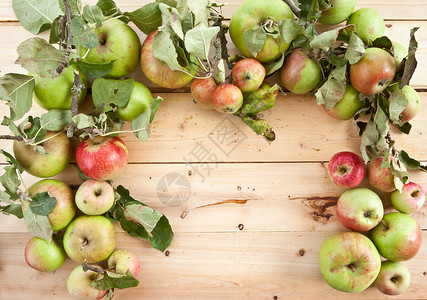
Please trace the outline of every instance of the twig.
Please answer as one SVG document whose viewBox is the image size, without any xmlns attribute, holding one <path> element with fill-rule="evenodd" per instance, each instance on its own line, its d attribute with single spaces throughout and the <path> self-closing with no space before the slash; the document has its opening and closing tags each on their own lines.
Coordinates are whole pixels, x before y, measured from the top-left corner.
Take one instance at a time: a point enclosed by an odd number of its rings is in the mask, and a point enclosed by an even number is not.
<svg viewBox="0 0 427 300">
<path fill-rule="evenodd" d="M 71 110 L 72 117 L 76 116 L 78 113 L 78 102 L 82 89 L 86 88 L 85 87 L 84 84 L 82 84 L 80 75 L 78 71 L 74 69 L 74 81 L 72 89 L 72 93 Z M 76 132 L 77 131 L 77 127 L 75 123 L 73 121 L 67 131 L 67 137 L 72 137 L 75 131 Z"/>
<path fill-rule="evenodd" d="M 226 62 L 228 67 L 230 70 L 233 68 L 234 64 L 229 61 L 229 56 L 227 46 L 227 42 L 226 33 L 228 32 L 228 28 L 227 26 L 222 24 L 222 22 L 224 18 L 222 15 L 212 12 L 211 13 L 211 17 L 214 21 L 212 26 L 218 26 L 220 29 L 219 34 L 218 32 L 217 37 L 213 43 L 216 50 L 216 52 L 215 56 L 212 61 L 212 66 L 213 66 L 221 59 L 222 59 Z"/>
<path fill-rule="evenodd" d="M 291 0 L 283 0 L 290 8 L 295 16 L 298 17 L 299 15 L 300 10 L 297 8 Z"/>
<path fill-rule="evenodd" d="M 24 138 L 21 136 L 4 135 L 3 135 L 0 135 L 0 139 L 9 140 L 24 141 Z"/>
<path fill-rule="evenodd" d="M 71 44 L 72 32 L 71 22 L 72 16 L 72 10 L 70 5 L 69 0 L 63 0 L 65 9 L 65 13 L 67 30 L 67 35 L 65 52 L 63 56 L 63 59 L 59 65 L 56 70 L 56 76 L 60 75 L 64 69 L 64 68 L 68 67 L 69 63 L 69 58 L 72 48 Z"/>
</svg>

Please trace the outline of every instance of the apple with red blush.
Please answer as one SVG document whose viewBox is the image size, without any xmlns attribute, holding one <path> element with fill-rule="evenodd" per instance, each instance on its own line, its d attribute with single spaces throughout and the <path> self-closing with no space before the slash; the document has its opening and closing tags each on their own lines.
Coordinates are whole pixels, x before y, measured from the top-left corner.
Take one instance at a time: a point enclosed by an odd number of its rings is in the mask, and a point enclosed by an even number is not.
<svg viewBox="0 0 427 300">
<path fill-rule="evenodd" d="M 347 151 L 343 151 L 333 155 L 329 162 L 328 167 L 328 172 L 330 177 L 335 184 L 341 187 L 349 189 L 356 187 L 362 182 L 365 176 L 365 166 L 363 161 L 361 157 L 355 153 Z"/>
</svg>

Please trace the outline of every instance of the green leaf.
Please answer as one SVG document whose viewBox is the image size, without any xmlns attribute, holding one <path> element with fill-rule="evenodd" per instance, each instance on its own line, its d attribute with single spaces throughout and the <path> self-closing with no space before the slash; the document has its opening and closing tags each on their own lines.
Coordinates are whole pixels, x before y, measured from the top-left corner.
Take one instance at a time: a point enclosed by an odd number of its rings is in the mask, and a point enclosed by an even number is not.
<svg viewBox="0 0 427 300">
<path fill-rule="evenodd" d="M 377 111 L 375 114 L 374 118 L 374 122 L 376 125 L 379 135 L 379 136 L 384 137 L 388 134 L 390 129 L 389 126 L 389 120 L 385 113 L 380 106 L 377 106 Z"/>
<path fill-rule="evenodd" d="M 7 101 L 7 104 L 10 108 L 10 117 L 11 121 L 16 120 L 21 118 L 31 109 L 32 105 L 32 99 L 35 82 L 34 77 L 21 74 L 9 73 L 0 78 L 0 99 Z"/>
<path fill-rule="evenodd" d="M 356 63 L 364 56 L 365 52 L 365 44 L 355 32 L 352 32 L 349 42 L 347 50 L 344 57 L 348 60 L 350 64 L 354 64 Z"/>
<path fill-rule="evenodd" d="M 15 203 L 12 199 L 11 201 L 11 196 L 7 193 L 1 190 L 0 191 L 0 202 L 6 203 L 9 204 L 13 204 Z"/>
<path fill-rule="evenodd" d="M 264 66 L 266 71 L 266 76 L 273 74 L 275 72 L 280 69 L 283 65 L 285 57 L 285 55 L 286 54 L 282 53 L 281 58 L 275 61 Z"/>
<path fill-rule="evenodd" d="M 284 19 L 280 21 L 279 22 L 279 29 L 280 35 L 284 43 L 289 43 L 293 41 L 298 35 L 305 35 L 305 31 L 303 27 L 296 22 L 295 20 L 291 19 Z"/>
<path fill-rule="evenodd" d="M 72 120 L 72 115 L 71 110 L 53 109 L 51 109 L 46 113 L 41 116 L 41 120 L 40 122 L 43 129 L 51 131 L 60 131 L 66 127 L 67 126 L 71 124 Z"/>
<path fill-rule="evenodd" d="M 61 10 L 59 6 L 58 0 L 12 0 L 12 6 L 16 16 L 19 20 L 21 25 L 26 29 L 35 35 L 50 28 L 51 24 L 56 17 L 61 14 Z"/>
<path fill-rule="evenodd" d="M 299 4 L 300 11 L 299 14 L 299 23 L 303 25 L 307 22 L 310 23 L 316 20 L 321 16 L 321 12 L 328 9 L 331 6 L 328 0 L 298 0 Z"/>
<path fill-rule="evenodd" d="M 400 150 L 398 155 L 399 161 L 401 161 L 404 165 L 410 169 L 419 170 L 423 170 L 421 171 L 427 172 L 427 166 L 423 166 L 419 161 L 409 156 L 409 155 L 406 151 L 402 150 Z"/>
<path fill-rule="evenodd" d="M 33 197 L 31 202 L 30 203 L 30 207 L 34 214 L 46 216 L 52 212 L 55 207 L 57 200 L 55 197 L 51 197 L 48 192 L 41 192 L 43 193 L 38 193 Z"/>
<path fill-rule="evenodd" d="M 159 3 L 154 2 L 145 5 L 142 7 L 132 12 L 125 12 L 124 15 L 128 17 L 141 31 L 147 35 L 162 25 L 161 13 L 159 7 Z"/>
<path fill-rule="evenodd" d="M 24 132 L 24 136 L 25 136 L 29 139 L 34 139 L 35 143 L 39 141 L 45 136 L 47 132 L 45 129 L 41 128 L 41 119 L 38 117 L 33 118 L 32 116 L 28 116 L 19 126 L 20 130 Z M 30 124 L 30 126 L 27 125 Z"/>
<path fill-rule="evenodd" d="M 159 106 L 159 104 L 164 100 L 160 97 L 156 98 L 158 99 L 152 99 L 149 109 L 137 117 L 132 121 L 131 128 L 133 132 L 134 130 L 134 135 L 140 140 L 144 142 L 146 141 L 150 134 L 150 125 L 152 122 Z"/>
<path fill-rule="evenodd" d="M 275 139 L 275 133 L 272 128 L 270 124 L 266 120 L 262 119 L 254 119 L 250 117 L 244 117 L 243 116 L 242 121 L 254 130 L 256 134 L 264 136 L 268 141 L 274 141 Z"/>
<path fill-rule="evenodd" d="M 326 109 L 328 110 L 341 100 L 345 92 L 346 86 L 346 76 L 347 64 L 341 67 L 337 67 L 329 74 L 328 79 L 318 90 L 315 94 L 317 100 L 317 104 L 320 105 L 324 104 Z"/>
<path fill-rule="evenodd" d="M 414 73 L 418 63 L 416 59 L 415 54 L 418 48 L 418 43 L 415 37 L 415 34 L 419 27 L 416 27 L 411 29 L 410 34 L 410 39 L 409 46 L 408 55 L 405 60 L 405 63 L 403 72 L 402 77 L 400 81 L 399 86 L 400 89 L 409 84 L 413 74 Z M 397 77 L 399 77 L 398 74 Z"/>
<path fill-rule="evenodd" d="M 58 22 L 63 16 L 58 16 L 52 23 L 49 38 L 49 42 L 50 44 L 54 44 L 59 43 L 61 30 L 61 27 Z"/>
<path fill-rule="evenodd" d="M 131 220 L 135 222 L 144 227 L 145 230 L 150 234 L 160 219 L 163 215 L 158 211 L 151 208 L 145 205 L 137 204 L 131 204 L 124 207 L 124 215 L 126 219 Z"/>
<path fill-rule="evenodd" d="M 122 80 L 98 78 L 94 82 L 92 88 L 92 92 L 93 102 L 95 107 L 102 112 L 107 112 L 113 110 L 114 106 L 123 107 L 128 103 L 131 94 L 134 86 L 134 80 L 130 78 Z"/>
<path fill-rule="evenodd" d="M 19 186 L 20 188 L 21 182 L 16 172 L 17 171 L 15 167 L 13 166 L 6 166 L 2 169 L 4 170 L 4 174 L 0 177 L 0 181 L 7 192 L 11 195 L 17 195 L 18 190 Z"/>
<path fill-rule="evenodd" d="M 210 45 L 214 38 L 216 36 L 220 29 L 219 27 L 207 27 L 202 23 L 201 23 L 189 31 L 185 34 L 185 49 L 191 54 L 201 59 L 208 60 L 209 58 Z"/>
<path fill-rule="evenodd" d="M 253 27 L 248 29 L 244 34 L 244 42 L 247 48 L 251 53 L 254 57 L 261 51 L 264 46 L 265 43 L 267 38 L 267 35 L 264 30 L 262 26 L 256 25 Z"/>
<path fill-rule="evenodd" d="M 71 43 L 77 47 L 81 46 L 88 49 L 96 47 L 99 43 L 99 39 L 89 26 L 90 25 L 86 24 L 83 18 L 79 16 L 75 16 L 71 22 L 72 32 L 72 36 Z"/>
<path fill-rule="evenodd" d="M 130 196 L 130 192 L 126 188 L 121 185 L 119 185 L 116 189 L 117 194 L 120 196 L 119 201 L 122 206 L 124 206 L 133 204 L 137 204 L 146 205 L 136 200 L 132 197 Z"/>
<path fill-rule="evenodd" d="M 165 63 L 173 70 L 185 70 L 179 63 L 177 59 L 177 52 L 174 44 L 169 33 L 167 32 L 160 31 L 155 34 L 153 41 L 153 53 L 156 58 Z"/>
<path fill-rule="evenodd" d="M 14 215 L 20 219 L 24 218 L 23 217 L 22 206 L 21 204 L 13 204 L 5 206 L 0 206 L 0 211 L 5 214 L 8 215 Z"/>
<path fill-rule="evenodd" d="M 4 115 L 1 125 L 6 126 L 8 126 L 12 133 L 16 136 L 20 136 L 21 134 L 21 132 L 18 127 L 12 120 L 5 116 Z"/>
<path fill-rule="evenodd" d="M 389 108 L 389 112 L 390 120 L 394 123 L 400 125 L 402 125 L 401 118 L 401 114 L 408 104 L 408 100 L 401 90 L 399 89 L 398 89 L 393 92 L 389 98 L 390 105 Z"/>
<path fill-rule="evenodd" d="M 220 59 L 217 65 L 217 71 L 215 77 L 218 82 L 223 83 L 224 83 L 226 78 L 225 77 L 225 64 L 223 59 Z"/>
<path fill-rule="evenodd" d="M 409 134 L 412 128 L 412 125 L 408 122 L 405 123 L 400 126 L 398 126 L 399 129 L 402 133 Z"/>
<path fill-rule="evenodd" d="M 160 12 L 161 10 L 162 25 L 159 29 L 160 31 L 164 31 L 169 32 L 172 36 L 176 35 L 182 40 L 184 40 L 184 34 L 182 26 L 182 21 L 179 15 L 179 13 L 177 9 L 162 3 L 160 3 L 159 6 Z"/>
<path fill-rule="evenodd" d="M 74 15 L 81 15 L 82 1 L 80 0 L 68 0 L 70 4 L 71 9 Z M 65 13 L 65 6 L 63 0 L 57 0 L 59 1 L 59 5 L 62 12 Z"/>
<path fill-rule="evenodd" d="M 341 27 L 337 28 L 324 32 L 317 36 L 310 42 L 310 46 L 316 49 L 321 49 L 325 51 L 327 51 L 334 45 L 337 40 L 340 31 L 348 26 L 344 27 Z"/>
<path fill-rule="evenodd" d="M 95 79 L 101 77 L 102 77 L 110 72 L 114 64 L 115 60 L 109 62 L 103 63 L 90 63 L 82 60 L 76 61 L 72 60 L 71 62 L 70 60 L 70 65 L 75 64 L 77 64 L 83 72 L 86 75 L 90 77 Z"/>
<path fill-rule="evenodd" d="M 103 15 L 107 17 L 113 17 L 117 16 L 122 15 L 122 13 L 113 0 L 99 0 L 96 5 L 101 8 Z M 124 21 L 125 18 L 119 18 Z"/>
<path fill-rule="evenodd" d="M 57 68 L 62 61 L 64 52 L 55 48 L 43 39 L 36 37 L 25 40 L 19 45 L 17 49 L 18 54 L 18 58 L 15 63 L 20 65 L 30 73 L 34 73 L 39 75 L 43 78 L 49 78 L 51 79 L 55 77 Z"/>
<path fill-rule="evenodd" d="M 208 4 L 208 0 L 183 0 L 178 2 L 177 6 L 179 6 L 179 2 L 186 2 L 186 4 L 189 10 L 194 16 L 194 26 L 196 26 L 200 24 L 205 24 L 203 25 L 208 26 L 209 13 L 209 9 L 207 8 Z"/>
<path fill-rule="evenodd" d="M 177 6 L 177 0 L 156 0 L 157 3 L 163 3 L 176 8 Z"/>
<path fill-rule="evenodd" d="M 92 281 L 92 286 L 99 290 L 108 290 L 116 288 L 121 289 L 138 286 L 139 282 L 132 274 L 128 269 L 126 275 L 121 275 L 113 273 L 108 271 L 104 271 L 102 278 L 97 280 Z"/>
<path fill-rule="evenodd" d="M 366 126 L 366 127 L 362 135 L 361 150 L 362 157 L 365 163 L 367 163 L 370 159 L 367 150 L 367 148 L 376 144 L 379 138 L 379 134 L 375 123 L 371 120 L 370 120 Z"/>
<path fill-rule="evenodd" d="M 103 21 L 104 21 L 104 16 L 102 11 L 100 7 L 96 5 L 92 6 L 88 4 L 83 8 L 83 18 L 89 23 L 95 24 L 97 28 L 101 26 Z"/>
<path fill-rule="evenodd" d="M 50 243 L 52 238 L 53 231 L 47 216 L 39 215 L 35 214 L 28 206 L 30 205 L 27 203 L 23 203 L 23 215 L 28 232 L 37 237 L 44 239 Z"/>
<path fill-rule="evenodd" d="M 5 157 L 6 162 L 15 167 L 17 171 L 21 173 L 21 175 L 24 171 L 23 167 L 20 164 L 11 154 L 1 149 L 0 150 L 0 154 L 4 155 Z"/>
<path fill-rule="evenodd" d="M 73 117 L 72 120 L 76 125 L 76 126 L 78 129 L 94 127 L 96 124 L 94 120 L 93 116 L 88 115 L 81 113 Z"/>
<path fill-rule="evenodd" d="M 280 87 L 276 84 L 274 86 L 269 88 L 266 90 L 258 92 L 258 90 L 249 94 L 245 99 L 245 103 L 248 103 L 243 106 L 242 113 L 245 115 L 251 115 L 256 116 L 260 112 L 269 109 L 273 107 Z"/>
<path fill-rule="evenodd" d="M 387 36 L 383 36 L 378 38 L 373 41 L 373 47 L 382 48 L 387 50 L 391 50 L 392 46 L 393 48 L 392 42 Z"/>
</svg>

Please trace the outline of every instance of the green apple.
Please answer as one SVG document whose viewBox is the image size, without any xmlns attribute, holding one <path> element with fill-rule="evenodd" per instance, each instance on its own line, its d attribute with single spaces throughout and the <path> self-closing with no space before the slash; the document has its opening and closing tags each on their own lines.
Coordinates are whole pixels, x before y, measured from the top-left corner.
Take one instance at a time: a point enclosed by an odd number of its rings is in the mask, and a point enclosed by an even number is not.
<svg viewBox="0 0 427 300">
<path fill-rule="evenodd" d="M 88 215 L 100 215 L 105 213 L 113 206 L 115 199 L 114 189 L 109 183 L 105 181 L 88 180 L 79 186 L 75 196 L 75 201 L 78 208 L 84 213 Z"/>
<path fill-rule="evenodd" d="M 389 295 L 399 295 L 406 291 L 409 287 L 411 278 L 410 273 L 406 266 L 399 262 L 383 261 L 381 264 L 380 272 L 374 283 L 378 290 L 384 294 Z"/>
<path fill-rule="evenodd" d="M 66 183 L 53 179 L 45 179 L 35 183 L 28 189 L 30 197 L 34 197 L 37 193 L 48 192 L 51 197 L 55 197 L 57 201 L 55 206 L 52 212 L 48 216 L 49 221 L 52 227 L 53 231 L 57 231 L 62 229 L 66 227 L 72 220 L 75 215 L 76 211 L 74 200 L 74 194 L 70 187 Z"/>
<path fill-rule="evenodd" d="M 31 145 L 28 145 L 21 141 L 14 141 L 13 148 L 14 155 L 25 171 L 34 176 L 45 178 L 54 176 L 60 173 L 68 166 L 72 156 L 72 147 L 70 141 L 64 132 L 58 134 L 57 132 L 48 132 L 42 140 L 46 140 L 40 145 L 46 150 L 46 155 L 43 155 L 35 151 Z"/>
<path fill-rule="evenodd" d="M 85 74 L 75 65 L 71 65 L 63 70 L 63 71 L 58 77 L 51 79 L 42 78 L 38 76 L 35 80 L 35 85 L 33 94 L 34 96 L 34 100 L 43 108 L 47 110 L 54 109 L 70 109 L 72 98 L 72 89 L 74 82 L 74 72 L 75 70 L 79 72 L 81 81 L 85 87 L 80 93 L 78 101 L 80 104 L 85 99 L 87 91 L 87 80 Z"/>
<path fill-rule="evenodd" d="M 313 90 L 319 83 L 322 77 L 322 72 L 318 64 L 308 56 L 311 54 L 306 50 L 302 48 L 299 48 L 294 50 L 285 58 L 284 63 L 280 71 L 280 80 L 285 88 L 291 92 L 297 94 L 304 94 Z"/>
<path fill-rule="evenodd" d="M 396 64 L 396 69 L 400 63 L 408 54 L 408 49 L 398 42 L 392 41 L 392 43 L 395 55 L 394 57 Z"/>
<path fill-rule="evenodd" d="M 396 190 L 390 195 L 391 202 L 394 208 L 403 213 L 410 214 L 416 212 L 421 209 L 424 204 L 426 197 L 424 189 L 419 185 L 413 182 L 408 182 L 403 186 L 402 191 Z"/>
<path fill-rule="evenodd" d="M 378 224 L 372 231 L 372 240 L 382 256 L 387 259 L 393 261 L 405 261 L 414 257 L 418 252 L 422 243 L 422 231 L 418 223 L 411 216 L 398 212 L 394 212 L 384 215 L 383 221 Z"/>
<path fill-rule="evenodd" d="M 93 300 L 97 300 L 102 298 L 106 295 L 107 291 L 105 290 L 99 290 L 95 288 L 92 284 L 93 281 L 102 277 L 103 276 L 93 271 L 89 270 L 85 272 L 80 264 L 71 272 L 68 278 L 67 284 L 67 288 L 70 295 L 78 299 Z"/>
<path fill-rule="evenodd" d="M 81 263 L 85 260 L 89 263 L 95 263 L 108 258 L 113 251 L 116 243 L 115 232 L 112 223 L 106 218 L 102 216 L 81 216 L 76 219 L 68 226 L 63 238 L 63 242 L 64 248 L 68 256 L 75 261 Z"/>
<path fill-rule="evenodd" d="M 130 96 L 129 101 L 124 107 L 119 107 L 116 112 L 116 113 L 121 120 L 127 121 L 131 121 L 138 116 L 146 111 L 149 107 L 152 99 L 152 95 L 149 89 L 144 85 L 138 81 L 134 81 L 134 87 L 132 91 Z"/>
<path fill-rule="evenodd" d="M 380 13 L 376 9 L 365 7 L 367 8 L 361 8 L 355 11 L 350 17 L 347 22 L 347 25 L 351 24 L 355 26 L 357 34 L 367 45 L 369 40 L 374 40 L 378 38 L 383 36 L 385 32 L 385 27 L 384 20 Z"/>
<path fill-rule="evenodd" d="M 353 12 L 355 8 L 356 4 L 356 0 L 331 0 L 330 3 L 332 6 L 331 8 L 325 11 L 322 11 L 321 16 L 319 19 L 320 23 L 328 25 L 335 25 L 340 23 L 346 20 Z"/>
<path fill-rule="evenodd" d="M 278 21 L 285 19 L 294 19 L 294 15 L 288 5 L 281 0 L 246 0 L 236 9 L 231 18 L 229 26 L 229 31 L 231 39 L 236 47 L 244 56 L 254 58 L 262 63 L 266 63 L 271 62 L 279 58 L 288 48 L 289 44 L 277 39 L 270 35 L 268 35 L 264 45 L 255 58 L 248 49 L 245 43 L 244 38 L 247 31 L 255 26 L 265 24 L 265 22 Z"/>
<path fill-rule="evenodd" d="M 131 272 L 134 277 L 137 277 L 140 271 L 140 263 L 138 257 L 133 253 L 129 251 L 125 250 L 115 250 L 111 255 L 108 260 L 108 268 L 114 270 L 116 274 L 125 275 L 129 269 L 130 273 Z"/>
<path fill-rule="evenodd" d="M 52 272 L 60 268 L 66 259 L 66 255 L 63 249 L 54 243 L 53 241 L 50 243 L 38 237 L 34 237 L 29 240 L 26 246 L 24 254 L 27 264 L 32 268 L 39 271 L 44 272 Z"/>
<path fill-rule="evenodd" d="M 402 112 L 400 116 L 400 118 L 401 122 L 405 123 L 413 119 L 418 114 L 420 110 L 422 105 L 422 101 L 418 93 L 411 87 L 407 85 L 402 88 L 403 95 L 404 94 L 408 101 L 408 104 Z M 399 85 L 400 84 L 396 83 L 388 87 L 391 93 L 399 89 Z"/>
<path fill-rule="evenodd" d="M 84 48 L 79 48 L 79 55 L 84 58 L 83 60 L 90 63 L 102 63 L 114 61 L 113 67 L 106 77 L 115 78 L 119 78 L 127 75 L 138 65 L 139 61 L 141 44 L 138 36 L 132 28 L 125 23 L 118 19 L 105 21 L 101 27 L 95 29 L 94 31 L 99 40 L 99 44 L 94 48 L 88 50 Z"/>
<path fill-rule="evenodd" d="M 324 278 L 331 287 L 340 291 L 349 292 L 359 292 L 364 290 L 370 286 L 376 278 L 380 270 L 381 264 L 381 258 L 375 246 L 368 237 L 356 232 L 341 232 L 326 239 L 321 246 L 319 252 L 319 256 L 320 270 Z"/>
<path fill-rule="evenodd" d="M 359 100 L 359 92 L 355 89 L 348 83 L 346 86 L 345 92 L 341 100 L 328 110 L 325 109 L 328 114 L 335 119 L 340 120 L 348 120 L 352 118 L 356 112 L 364 106 L 364 102 Z"/>
</svg>

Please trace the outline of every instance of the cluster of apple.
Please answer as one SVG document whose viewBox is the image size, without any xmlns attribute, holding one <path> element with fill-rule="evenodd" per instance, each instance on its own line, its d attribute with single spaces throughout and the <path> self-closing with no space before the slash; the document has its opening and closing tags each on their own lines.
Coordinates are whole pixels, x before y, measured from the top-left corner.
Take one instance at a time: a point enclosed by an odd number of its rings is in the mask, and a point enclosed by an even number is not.
<svg viewBox="0 0 427 300">
<path fill-rule="evenodd" d="M 369 183 L 374 187 L 384 192 L 392 192 L 390 196 L 392 205 L 399 212 L 391 212 L 384 215 L 384 208 L 382 200 L 375 192 L 367 188 L 358 187 L 365 177 L 365 166 L 361 157 L 352 152 L 339 152 L 332 157 L 328 166 L 328 172 L 333 182 L 337 185 L 349 189 L 340 196 L 337 203 L 336 212 L 340 221 L 344 226 L 353 231 L 338 233 L 325 240 L 319 251 L 319 258 L 321 273 L 329 285 L 338 290 L 348 292 L 361 292 L 373 283 L 383 293 L 389 295 L 397 295 L 402 293 L 410 286 L 410 274 L 407 268 L 400 262 L 412 259 L 418 252 L 422 243 L 422 231 L 418 223 L 409 214 L 416 212 L 423 206 L 426 196 L 422 187 L 416 183 L 410 182 L 404 185 L 402 191 L 390 188 L 388 169 L 380 169 L 381 160 L 372 160 L 367 167 L 367 175 Z M 359 232 L 370 234 L 370 239 L 366 236 Z M 380 255 L 386 259 L 382 263 Z"/>
</svg>

